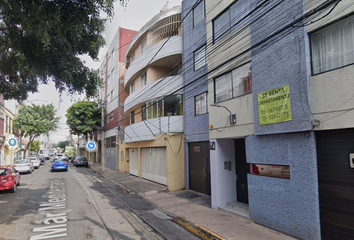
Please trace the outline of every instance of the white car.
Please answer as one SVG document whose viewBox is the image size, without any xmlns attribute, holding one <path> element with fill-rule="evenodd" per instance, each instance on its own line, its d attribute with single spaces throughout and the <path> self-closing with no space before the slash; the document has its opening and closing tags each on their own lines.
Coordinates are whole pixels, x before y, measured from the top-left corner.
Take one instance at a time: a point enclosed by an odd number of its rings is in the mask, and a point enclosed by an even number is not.
<svg viewBox="0 0 354 240">
<path fill-rule="evenodd" d="M 23 172 L 32 173 L 34 171 L 34 167 L 31 161 L 27 159 L 23 159 L 25 160 L 20 160 L 16 161 L 14 165 L 13 165 L 15 169 L 19 172 Z"/>
<path fill-rule="evenodd" d="M 39 169 L 41 162 L 37 157 L 28 157 L 27 159 L 31 161 L 35 169 Z"/>
</svg>

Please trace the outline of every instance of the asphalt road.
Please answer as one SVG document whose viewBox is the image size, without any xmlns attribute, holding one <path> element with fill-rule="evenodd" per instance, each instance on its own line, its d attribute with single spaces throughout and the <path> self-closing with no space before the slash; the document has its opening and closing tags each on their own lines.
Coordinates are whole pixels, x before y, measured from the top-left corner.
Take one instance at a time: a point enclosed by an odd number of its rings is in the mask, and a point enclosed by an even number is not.
<svg viewBox="0 0 354 240">
<path fill-rule="evenodd" d="M 50 161 L 47 162 L 31 174 L 21 174 L 21 183 L 16 193 L 0 192 L 0 240 L 45 239 L 96 239 L 100 240 L 113 239 L 198 239 L 171 221 L 168 216 L 144 199 L 126 194 L 124 190 L 105 180 L 88 168 L 80 167 L 76 168 L 69 164 L 69 172 L 50 172 Z"/>
</svg>

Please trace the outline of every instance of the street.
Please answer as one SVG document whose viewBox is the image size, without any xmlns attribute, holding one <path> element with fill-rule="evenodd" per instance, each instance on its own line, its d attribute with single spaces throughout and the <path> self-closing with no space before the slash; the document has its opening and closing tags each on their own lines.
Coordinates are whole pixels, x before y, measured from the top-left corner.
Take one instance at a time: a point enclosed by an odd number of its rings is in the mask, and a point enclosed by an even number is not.
<svg viewBox="0 0 354 240">
<path fill-rule="evenodd" d="M 0 240 L 41 239 L 119 239 L 198 239 L 168 219 L 168 216 L 161 212 L 145 200 L 125 193 L 124 190 L 103 179 L 90 168 L 80 167 L 76 168 L 70 162 L 68 172 L 50 172 L 50 160 L 30 174 L 21 174 L 21 183 L 16 193 L 0 192 Z"/>
</svg>

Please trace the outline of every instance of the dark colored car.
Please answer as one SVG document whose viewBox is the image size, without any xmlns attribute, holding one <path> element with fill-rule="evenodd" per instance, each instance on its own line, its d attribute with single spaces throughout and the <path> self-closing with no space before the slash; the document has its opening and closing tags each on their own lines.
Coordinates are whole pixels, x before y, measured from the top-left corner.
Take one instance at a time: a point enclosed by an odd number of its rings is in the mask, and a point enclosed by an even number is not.
<svg viewBox="0 0 354 240">
<path fill-rule="evenodd" d="M 68 171 L 68 159 L 64 158 L 56 158 L 52 160 L 51 170 L 52 172 L 56 170 L 61 170 Z"/>
<path fill-rule="evenodd" d="M 82 156 L 76 156 L 76 157 L 73 163 L 75 167 L 79 166 L 83 166 L 88 167 L 88 159 L 87 161 L 86 157 Z"/>
<path fill-rule="evenodd" d="M 73 163 L 76 158 L 76 155 L 73 155 L 71 158 L 71 163 Z"/>
<path fill-rule="evenodd" d="M 13 193 L 16 192 L 16 187 L 20 185 L 20 175 L 18 171 L 13 167 L 9 166 L 10 167 L 0 166 L 0 190 L 9 190 Z"/>
<path fill-rule="evenodd" d="M 38 158 L 41 162 L 45 162 L 45 156 L 43 155 L 39 155 Z"/>
</svg>

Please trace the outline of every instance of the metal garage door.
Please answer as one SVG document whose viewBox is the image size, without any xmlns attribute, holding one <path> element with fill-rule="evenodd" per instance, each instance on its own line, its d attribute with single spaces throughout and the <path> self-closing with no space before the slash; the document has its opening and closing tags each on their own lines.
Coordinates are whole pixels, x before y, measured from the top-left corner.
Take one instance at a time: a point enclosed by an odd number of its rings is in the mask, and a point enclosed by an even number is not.
<svg viewBox="0 0 354 240">
<path fill-rule="evenodd" d="M 166 185 L 167 185 L 167 173 L 166 160 L 167 162 L 166 155 L 166 148 L 156 147 L 154 148 L 142 148 L 142 177 L 146 179 Z"/>
<path fill-rule="evenodd" d="M 138 176 L 139 174 L 139 170 L 138 153 L 138 148 L 132 148 L 130 149 L 129 150 L 129 173 L 133 175 Z"/>
<path fill-rule="evenodd" d="M 321 131 L 316 133 L 318 168 L 319 193 L 320 209 L 321 235 L 323 240 L 335 240 L 354 239 L 354 169 L 350 168 L 349 159 L 349 154 L 354 152 L 354 129 L 345 129 L 341 130 Z"/>
</svg>

